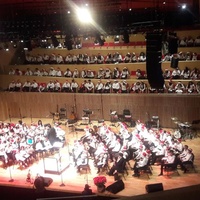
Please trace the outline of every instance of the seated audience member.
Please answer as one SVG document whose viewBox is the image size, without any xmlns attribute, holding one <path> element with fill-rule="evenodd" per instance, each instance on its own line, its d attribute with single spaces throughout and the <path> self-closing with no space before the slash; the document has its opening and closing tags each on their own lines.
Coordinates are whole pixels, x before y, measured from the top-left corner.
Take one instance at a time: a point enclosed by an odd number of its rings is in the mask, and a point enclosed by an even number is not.
<svg viewBox="0 0 200 200">
<path fill-rule="evenodd" d="M 157 176 L 162 176 L 163 175 L 163 171 L 164 167 L 174 167 L 175 163 L 175 156 L 172 150 L 168 150 L 170 151 L 167 153 L 167 156 L 162 158 L 161 165 L 160 174 Z"/>
<path fill-rule="evenodd" d="M 31 83 L 28 79 L 23 85 L 22 87 L 22 91 L 25 92 L 30 92 L 31 88 Z"/>
<path fill-rule="evenodd" d="M 118 68 L 119 67 L 115 67 L 112 74 L 112 78 L 115 79 L 119 79 L 120 77 L 120 72 Z"/>
<path fill-rule="evenodd" d="M 59 64 L 63 64 L 64 62 L 63 56 L 59 54 L 56 56 L 56 63 Z"/>
<path fill-rule="evenodd" d="M 186 47 L 187 45 L 187 38 L 182 38 L 181 40 L 180 38 L 179 45 L 181 47 Z"/>
<path fill-rule="evenodd" d="M 130 63 L 131 61 L 131 54 L 129 52 L 125 55 L 124 60 L 125 63 Z"/>
<path fill-rule="evenodd" d="M 163 74 L 164 79 L 170 79 L 171 77 L 171 71 L 169 69 L 165 69 L 164 73 Z"/>
<path fill-rule="evenodd" d="M 89 185 L 87 184 L 86 183 L 83 191 L 82 190 L 82 195 L 92 195 L 93 194 L 92 190 L 91 190 Z M 83 197 L 83 199 L 84 199 L 84 198 Z"/>
<path fill-rule="evenodd" d="M 143 52 L 141 52 L 138 58 L 138 62 L 145 62 L 146 60 L 146 54 Z"/>
<path fill-rule="evenodd" d="M 200 91 L 200 82 L 197 82 L 196 85 L 196 91 L 199 95 Z"/>
<path fill-rule="evenodd" d="M 110 79 L 112 74 L 111 70 L 108 68 L 106 68 L 104 78 L 106 79 Z"/>
<path fill-rule="evenodd" d="M 31 68 L 27 68 L 27 70 L 26 70 L 24 75 L 27 76 L 32 76 L 33 74 L 32 70 L 29 69 Z"/>
<path fill-rule="evenodd" d="M 123 157 L 123 154 L 121 153 L 120 152 L 117 158 L 116 158 L 113 164 L 113 165 L 107 174 L 110 176 L 113 176 L 114 174 L 123 172 L 125 166 L 124 165 L 125 161 Z"/>
<path fill-rule="evenodd" d="M 180 69 L 177 67 L 177 68 L 173 70 L 171 75 L 172 77 L 172 79 L 180 79 L 181 73 Z"/>
<path fill-rule="evenodd" d="M 56 77 L 62 77 L 63 76 L 63 72 L 61 71 L 59 67 L 58 67 L 56 71 Z"/>
<path fill-rule="evenodd" d="M 83 64 L 90 64 L 90 56 L 89 58 L 88 54 L 84 54 L 83 59 Z"/>
<path fill-rule="evenodd" d="M 72 73 L 70 69 L 68 67 L 64 73 L 64 76 L 69 78 L 72 77 Z"/>
<path fill-rule="evenodd" d="M 49 76 L 53 76 L 52 77 L 56 76 L 56 70 L 52 67 L 51 67 L 49 72 Z"/>
<path fill-rule="evenodd" d="M 184 71 L 183 69 L 181 73 L 181 78 L 185 79 L 189 79 L 190 77 L 190 71 L 188 67 L 185 67 Z"/>
<path fill-rule="evenodd" d="M 15 81 L 13 80 L 9 83 L 8 90 L 8 91 L 13 92 L 15 91 Z"/>
<path fill-rule="evenodd" d="M 186 56 L 185 53 L 181 52 L 179 52 L 178 57 L 179 60 L 182 61 L 186 60 Z M 173 56 L 174 56 L 174 55 L 173 54 Z"/>
<path fill-rule="evenodd" d="M 78 62 L 78 57 L 76 55 L 72 54 L 72 64 L 77 64 Z"/>
<path fill-rule="evenodd" d="M 25 63 L 28 64 L 32 64 L 32 56 L 30 54 L 26 54 L 25 57 Z"/>
<path fill-rule="evenodd" d="M 61 90 L 61 85 L 58 80 L 55 80 L 54 83 L 54 92 L 60 92 Z"/>
<path fill-rule="evenodd" d="M 146 93 L 147 91 L 147 87 L 145 83 L 144 82 L 140 82 L 140 88 L 139 86 L 140 93 Z"/>
<path fill-rule="evenodd" d="M 192 58 L 192 53 L 191 52 L 187 52 L 185 58 L 186 56 L 186 61 L 190 61 Z"/>
<path fill-rule="evenodd" d="M 174 90 L 175 88 L 175 93 L 181 94 L 185 92 L 185 87 L 183 83 L 179 81 L 175 86 Z"/>
<path fill-rule="evenodd" d="M 131 87 L 130 88 L 130 93 L 139 93 L 140 91 L 140 82 L 138 81 L 134 83 L 133 83 Z"/>
<path fill-rule="evenodd" d="M 57 63 L 56 58 L 56 56 L 53 52 L 50 56 L 49 61 L 50 64 L 56 64 Z"/>
<path fill-rule="evenodd" d="M 85 64 L 83 63 L 84 55 L 80 53 L 80 54 L 77 55 L 77 64 Z"/>
<path fill-rule="evenodd" d="M 127 80 L 123 80 L 120 84 L 121 84 L 121 93 L 128 93 L 129 91 L 129 86 L 127 82 L 125 81 Z"/>
<path fill-rule="evenodd" d="M 67 80 L 66 79 L 65 83 L 63 83 L 61 91 L 64 92 L 71 92 L 71 86 L 69 81 Z"/>
<path fill-rule="evenodd" d="M 194 39 L 190 36 L 188 37 L 186 43 L 187 41 L 187 46 L 190 47 L 194 46 Z"/>
<path fill-rule="evenodd" d="M 15 71 L 15 75 L 22 76 L 23 74 L 21 70 L 17 68 Z"/>
<path fill-rule="evenodd" d="M 74 93 L 76 93 L 78 90 L 79 85 L 78 84 L 74 79 L 72 79 L 71 86 L 71 91 Z"/>
<path fill-rule="evenodd" d="M 114 80 L 114 82 L 112 84 L 112 89 L 113 93 L 119 93 L 121 88 L 121 86 L 119 82 L 117 81 L 119 80 Z"/>
<path fill-rule="evenodd" d="M 193 52 L 192 55 L 192 61 L 196 61 L 197 59 L 197 53 Z"/>
<path fill-rule="evenodd" d="M 43 58 L 43 56 L 39 54 L 36 56 L 36 64 L 43 64 L 44 63 Z"/>
<path fill-rule="evenodd" d="M 68 54 L 65 58 L 64 62 L 67 64 L 73 64 L 72 61 L 72 55 L 70 54 Z"/>
<path fill-rule="evenodd" d="M 138 61 L 138 59 L 134 51 L 131 55 L 131 63 L 134 63 Z"/>
<path fill-rule="evenodd" d="M 103 91 L 104 85 L 100 79 L 97 84 L 95 86 L 95 93 L 102 93 Z"/>
<path fill-rule="evenodd" d="M 93 54 L 92 54 L 89 59 L 89 64 L 96 64 L 97 62 L 97 57 Z"/>
<path fill-rule="evenodd" d="M 93 79 L 95 76 L 93 71 L 89 69 L 88 71 L 87 69 L 87 73 L 86 77 L 90 79 Z"/>
<path fill-rule="evenodd" d="M 144 73 L 139 69 L 137 69 L 136 72 L 136 78 L 138 79 L 142 79 L 146 78 L 145 75 L 146 74 L 142 74 Z"/>
<path fill-rule="evenodd" d="M 41 76 L 41 73 L 39 69 L 37 68 L 35 68 L 35 71 L 33 73 L 34 76 Z"/>
<path fill-rule="evenodd" d="M 40 83 L 39 86 L 38 91 L 41 92 L 46 92 L 46 84 L 44 83 Z"/>
<path fill-rule="evenodd" d="M 98 52 L 97 59 L 97 64 L 103 64 L 104 62 L 104 56 L 99 53 Z"/>
<path fill-rule="evenodd" d="M 93 93 L 94 89 L 94 84 L 91 80 L 87 80 L 89 81 L 85 84 L 87 94 L 88 93 Z"/>
<path fill-rule="evenodd" d="M 195 80 L 200 78 L 200 76 L 199 69 L 195 68 L 191 71 L 190 75 L 190 79 Z"/>
<path fill-rule="evenodd" d="M 72 73 L 72 78 L 79 78 L 79 72 L 77 68 L 76 67 Z"/>
<path fill-rule="evenodd" d="M 120 75 L 121 79 L 125 79 L 129 78 L 130 74 L 127 68 L 125 67 L 124 67 Z"/>
<path fill-rule="evenodd" d="M 87 70 L 84 68 L 83 68 L 80 75 L 80 78 L 87 78 Z"/>
<path fill-rule="evenodd" d="M 191 81 L 189 81 L 186 87 L 186 91 L 188 94 L 195 93 L 196 89 L 195 84 Z"/>
<path fill-rule="evenodd" d="M 166 88 L 167 92 L 170 93 L 174 93 L 175 91 L 175 85 L 174 84 L 171 80 L 167 83 Z"/>
<path fill-rule="evenodd" d="M 46 87 L 47 91 L 50 92 L 54 92 L 54 86 L 55 86 L 53 81 L 51 80 L 50 80 Z"/>
<path fill-rule="evenodd" d="M 123 62 L 122 56 L 123 55 L 119 54 L 119 52 L 117 52 L 113 54 L 112 64 L 113 63 L 119 63 Z"/>
<path fill-rule="evenodd" d="M 103 92 L 106 93 L 110 93 L 111 91 L 112 84 L 111 83 L 108 79 L 107 81 L 104 85 Z"/>
<path fill-rule="evenodd" d="M 200 46 L 200 36 L 199 36 L 195 39 L 194 44 L 196 46 Z"/>
<path fill-rule="evenodd" d="M 48 73 L 46 69 L 42 69 L 40 73 L 40 76 L 48 76 L 49 73 Z"/>
<path fill-rule="evenodd" d="M 33 92 L 38 92 L 38 82 L 37 84 L 36 80 L 33 80 L 30 86 L 30 91 Z"/>
<path fill-rule="evenodd" d="M 86 93 L 87 92 L 86 83 L 87 85 L 87 80 L 84 80 L 81 84 L 78 91 L 80 93 Z"/>
<path fill-rule="evenodd" d="M 97 79 L 103 79 L 105 74 L 105 73 L 103 69 L 104 68 L 99 68 L 98 72 L 97 73 Z"/>
<path fill-rule="evenodd" d="M 8 73 L 10 75 L 15 75 L 15 71 L 14 68 L 11 68 Z"/>
<path fill-rule="evenodd" d="M 105 63 L 108 64 L 113 63 L 113 57 L 111 53 L 108 53 L 105 58 Z"/>
<path fill-rule="evenodd" d="M 170 53 L 167 53 L 163 56 L 165 57 L 161 60 L 164 62 L 167 61 L 171 61 L 171 57 Z"/>
<path fill-rule="evenodd" d="M 131 176 L 138 177 L 140 176 L 139 171 L 140 170 L 145 169 L 145 166 L 146 168 L 149 160 L 149 158 L 147 154 L 148 153 L 143 152 L 142 155 L 142 157 L 138 160 L 136 161 L 133 168 L 134 174 Z"/>
<path fill-rule="evenodd" d="M 44 53 L 43 58 L 44 64 L 49 64 L 49 59 L 50 59 L 49 55 L 45 54 Z"/>
<path fill-rule="evenodd" d="M 15 90 L 16 92 L 20 92 L 22 88 L 22 84 L 19 79 L 18 79 L 15 84 Z"/>
</svg>

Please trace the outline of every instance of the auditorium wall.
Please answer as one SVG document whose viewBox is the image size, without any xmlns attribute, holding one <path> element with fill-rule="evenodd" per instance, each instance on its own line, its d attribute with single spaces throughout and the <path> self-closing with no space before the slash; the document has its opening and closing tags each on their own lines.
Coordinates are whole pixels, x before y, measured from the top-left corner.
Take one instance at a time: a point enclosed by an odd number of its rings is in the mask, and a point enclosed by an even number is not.
<svg viewBox="0 0 200 200">
<path fill-rule="evenodd" d="M 0 115 L 0 120 L 8 120 L 10 115 L 11 118 L 51 118 L 51 113 L 57 112 L 59 108 L 65 107 L 67 110 L 67 117 L 71 116 L 72 107 L 75 107 L 75 111 L 79 120 L 84 114 L 83 109 L 89 109 L 93 111 L 91 115 L 91 120 L 100 120 L 98 119 L 110 120 L 110 110 L 115 111 L 120 115 L 122 115 L 124 109 L 129 109 L 131 112 L 133 120 L 139 119 L 144 122 L 149 121 L 152 116 L 159 116 L 161 126 L 166 127 L 175 127 L 170 117 L 176 117 L 183 122 L 191 122 L 194 120 L 199 120 L 200 114 L 200 97 L 199 95 L 155 94 L 86 94 L 75 93 L 73 94 L 65 93 L 16 93 L 4 92 L 0 94 L 1 103 L 0 106 L 1 110 Z"/>
</svg>

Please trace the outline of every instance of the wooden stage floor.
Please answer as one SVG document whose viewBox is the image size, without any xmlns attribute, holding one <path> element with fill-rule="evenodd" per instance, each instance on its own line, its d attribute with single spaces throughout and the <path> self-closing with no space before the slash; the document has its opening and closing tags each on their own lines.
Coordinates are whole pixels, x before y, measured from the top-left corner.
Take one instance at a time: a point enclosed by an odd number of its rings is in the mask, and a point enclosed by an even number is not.
<svg viewBox="0 0 200 200">
<path fill-rule="evenodd" d="M 66 132 L 66 138 L 69 144 L 64 147 L 60 152 L 63 162 L 60 163 L 68 166 L 61 175 L 51 174 L 44 173 L 44 163 L 42 159 L 34 163 L 26 169 L 21 170 L 16 166 L 5 169 L 0 166 L 0 185 L 9 186 L 23 187 L 28 188 L 33 188 L 33 184 L 26 182 L 26 178 L 29 170 L 31 170 L 33 180 L 37 174 L 44 177 L 49 177 L 53 179 L 52 184 L 45 189 L 49 190 L 67 192 L 74 192 L 80 194 L 83 190 L 84 186 L 86 183 L 90 185 L 93 192 L 97 194 L 97 189 L 93 182 L 93 178 L 97 176 L 97 169 L 93 167 L 92 160 L 90 160 L 91 164 L 91 173 L 87 174 L 83 172 L 80 174 L 78 173 L 71 160 L 68 152 L 71 151 L 72 145 L 76 139 L 81 137 L 84 133 L 83 131 L 73 132 L 66 126 L 62 125 L 63 128 Z M 191 171 L 185 174 L 179 169 L 180 177 L 175 173 L 168 176 L 157 176 L 160 172 L 160 166 L 153 166 L 153 175 L 150 176 L 150 180 L 145 174 L 138 178 L 132 177 L 133 171 L 128 170 L 129 174 L 126 178 L 126 180 L 122 179 L 125 185 L 125 189 L 124 189 L 115 195 L 106 191 L 100 195 L 108 196 L 123 197 L 137 196 L 138 195 L 146 194 L 145 186 L 148 184 L 161 183 L 163 184 L 164 190 L 169 190 L 189 186 L 200 184 L 200 176 L 199 172 L 200 166 L 200 137 L 194 139 L 185 141 L 182 143 L 189 145 L 190 148 L 192 148 L 195 155 L 195 166 L 197 170 L 197 174 Z M 106 187 L 114 183 L 114 177 L 104 174 L 107 179 Z M 52 123 L 52 119 L 48 118 L 42 118 L 43 124 L 48 123 Z M 30 125 L 30 119 L 25 118 L 23 121 Z M 17 123 L 18 119 L 12 119 L 12 123 Z M 118 131 L 116 127 L 112 126 L 113 131 Z M 98 123 L 97 121 L 92 122 L 91 126 Z M 12 182 L 8 182 L 11 178 L 15 180 Z M 33 119 L 36 123 L 38 119 Z M 64 186 L 60 185 L 64 182 Z M 111 122 L 105 122 L 109 124 Z"/>
</svg>

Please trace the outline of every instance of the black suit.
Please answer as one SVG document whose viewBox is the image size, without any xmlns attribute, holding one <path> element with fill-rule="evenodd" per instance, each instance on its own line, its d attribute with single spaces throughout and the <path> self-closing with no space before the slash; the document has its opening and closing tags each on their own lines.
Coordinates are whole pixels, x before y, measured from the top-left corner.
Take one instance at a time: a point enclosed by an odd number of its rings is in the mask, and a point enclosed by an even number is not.
<svg viewBox="0 0 200 200">
<path fill-rule="evenodd" d="M 114 175 L 112 174 L 116 171 L 120 173 L 123 172 L 124 168 L 124 165 L 126 161 L 125 160 L 122 156 L 121 158 L 119 158 L 115 161 L 108 174 L 109 175 Z"/>
</svg>

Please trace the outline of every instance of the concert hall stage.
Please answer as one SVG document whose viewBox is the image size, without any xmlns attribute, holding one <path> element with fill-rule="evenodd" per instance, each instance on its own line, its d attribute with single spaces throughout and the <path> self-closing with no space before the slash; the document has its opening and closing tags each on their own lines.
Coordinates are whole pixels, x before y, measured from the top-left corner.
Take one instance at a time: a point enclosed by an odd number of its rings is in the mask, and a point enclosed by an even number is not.
<svg viewBox="0 0 200 200">
<path fill-rule="evenodd" d="M 93 160 L 90 159 L 91 172 L 81 171 L 79 174 L 70 156 L 69 152 L 71 152 L 73 142 L 82 136 L 83 136 L 84 132 L 82 131 L 74 133 L 74 132 L 68 130 L 68 127 L 61 125 L 66 132 L 66 140 L 68 145 L 66 145 L 61 149 L 59 153 L 61 157 L 61 164 L 59 161 L 60 157 L 49 157 L 41 158 L 37 161 L 36 161 L 27 168 L 21 170 L 18 165 L 11 166 L 6 169 L 4 169 L 1 165 L 0 170 L 0 186 L 8 186 L 20 188 L 33 189 L 34 185 L 33 183 L 37 175 L 50 178 L 54 181 L 47 187 L 45 189 L 49 191 L 54 191 L 80 195 L 84 188 L 85 184 L 90 184 L 93 193 L 97 194 L 97 187 L 94 185 L 93 178 L 97 176 L 97 170 L 93 164 Z M 180 170 L 179 171 L 180 176 L 175 173 L 169 175 L 159 176 L 158 175 L 160 172 L 160 166 L 152 166 L 153 169 L 153 173 L 148 180 L 148 178 L 145 174 L 139 177 L 132 177 L 133 172 L 129 167 L 128 172 L 130 174 L 121 180 L 124 182 L 125 188 L 120 191 L 116 194 L 111 193 L 106 191 L 97 195 L 111 198 L 116 197 L 128 197 L 142 195 L 147 193 L 145 186 L 149 184 L 162 183 L 164 191 L 179 188 L 200 184 L 200 176 L 199 172 L 200 166 L 200 146 L 199 148 L 200 141 L 199 137 L 191 140 L 187 140 L 182 143 L 189 145 L 190 148 L 192 148 L 195 155 L 195 166 L 197 173 L 193 172 L 192 170 L 185 174 Z M 109 186 L 115 182 L 113 176 L 108 176 L 104 172 L 101 174 L 107 177 L 106 187 Z M 27 175 L 30 169 L 31 175 L 32 183 L 26 181 Z M 56 167 L 62 166 L 62 170 L 57 172 L 53 165 Z M 118 127 L 111 126 L 111 130 L 118 132 Z M 45 162 L 51 165 L 48 169 L 45 169 Z M 99 123 L 95 121 L 88 125 L 89 126 Z M 44 123 L 52 119 L 42 119 Z M 52 171 L 56 171 L 56 173 L 52 173 Z M 24 118 L 23 121 L 27 121 Z M 106 123 L 110 124 L 110 122 L 106 122 Z M 133 162 L 130 163 L 133 165 Z"/>
</svg>

